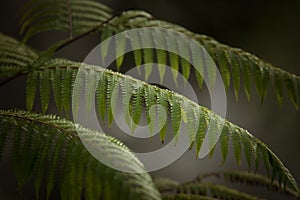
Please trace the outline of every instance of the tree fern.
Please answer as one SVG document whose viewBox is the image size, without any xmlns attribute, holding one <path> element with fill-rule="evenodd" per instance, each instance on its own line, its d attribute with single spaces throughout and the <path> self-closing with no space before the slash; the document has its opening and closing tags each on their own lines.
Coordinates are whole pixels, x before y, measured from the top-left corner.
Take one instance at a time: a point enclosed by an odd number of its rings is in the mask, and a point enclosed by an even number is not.
<svg viewBox="0 0 300 200">
<path fill-rule="evenodd" d="M 100 133 L 87 129 L 81 127 L 71 122 L 52 115 L 44 115 L 15 110 L 0 111 L 1 137 L 0 150 L 6 148 L 8 151 L 9 146 L 5 146 L 6 141 L 10 140 L 14 143 L 12 148 L 15 173 L 20 187 L 24 185 L 30 177 L 34 176 L 36 187 L 36 193 L 39 194 L 39 190 L 43 176 L 43 172 L 47 166 L 47 173 L 45 178 L 47 183 L 47 198 L 49 198 L 54 185 L 58 183 L 59 176 L 61 199 L 79 199 L 83 196 L 98 200 L 100 196 L 106 199 L 160 199 L 160 195 L 154 187 L 148 174 L 144 173 L 127 173 L 118 171 L 108 167 L 99 162 L 89 154 L 81 143 L 77 133 L 79 130 L 81 134 L 98 136 L 93 138 L 94 142 L 103 146 L 107 145 L 107 154 L 124 158 L 119 160 L 122 164 L 139 171 L 143 171 L 143 166 L 124 145 L 115 139 Z M 109 154 L 109 151 L 114 151 L 114 154 Z"/>
</svg>

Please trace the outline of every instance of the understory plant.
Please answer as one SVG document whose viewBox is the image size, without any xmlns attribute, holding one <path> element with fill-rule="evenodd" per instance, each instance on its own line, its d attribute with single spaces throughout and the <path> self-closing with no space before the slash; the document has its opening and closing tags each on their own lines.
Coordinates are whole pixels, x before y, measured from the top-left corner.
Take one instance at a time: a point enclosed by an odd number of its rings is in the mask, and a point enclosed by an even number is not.
<svg viewBox="0 0 300 200">
<path fill-rule="evenodd" d="M 91 34 L 99 34 L 99 42 L 123 31 L 140 28 L 159 28 L 181 33 L 198 42 L 211 57 L 221 75 L 226 91 L 233 86 L 236 98 L 242 89 L 250 101 L 250 89 L 254 83 L 262 103 L 271 84 L 274 89 L 281 106 L 285 90 L 291 102 L 297 110 L 300 96 L 300 77 L 283 70 L 245 51 L 222 44 L 208 36 L 195 33 L 175 24 L 156 19 L 147 12 L 136 10 L 129 10 L 117 13 L 107 6 L 93 0 L 32 0 L 24 6 L 25 13 L 20 21 L 23 40 L 19 41 L 5 34 L 0 34 L 0 87 L 22 76 L 26 76 L 26 108 L 12 108 L 8 110 L 0 109 L 0 159 L 4 152 L 10 152 L 14 173 L 20 190 L 29 181 L 34 184 L 36 198 L 49 199 L 56 187 L 61 199 L 127 199 L 131 200 L 188 199 L 260 199 L 258 194 L 248 194 L 225 184 L 215 183 L 207 179 L 214 177 L 230 183 L 244 183 L 251 186 L 256 185 L 297 198 L 300 198 L 300 191 L 295 179 L 287 168 L 268 146 L 246 130 L 219 116 L 208 108 L 197 103 L 178 93 L 147 82 L 147 78 L 153 73 L 155 66 L 139 71 L 145 75 L 145 82 L 124 74 L 98 66 L 86 64 L 56 57 L 55 53 L 66 46 Z M 195 156 L 199 155 L 205 136 L 209 132 L 213 135 L 220 131 L 219 145 L 224 163 L 228 156 L 229 149 L 232 148 L 236 162 L 240 164 L 243 154 L 249 167 L 249 172 L 237 171 L 227 171 L 206 173 L 199 171 L 200 175 L 191 181 L 182 183 L 162 177 L 152 178 L 144 169 L 143 165 L 129 148 L 113 137 L 81 125 L 74 123 L 74 111 L 80 109 L 75 97 L 79 89 L 73 88 L 77 74 L 80 70 L 84 71 L 81 82 L 86 96 L 86 111 L 90 111 L 90 102 L 95 98 L 97 114 L 109 126 L 113 123 L 117 102 L 129 105 L 129 115 L 125 115 L 127 123 L 130 117 L 134 123 L 128 123 L 133 132 L 143 117 L 150 123 L 150 107 L 159 103 L 167 112 L 167 119 L 170 123 L 170 131 L 166 123 L 162 125 L 159 135 L 162 143 L 170 133 L 173 137 L 181 137 L 180 123 L 185 123 L 189 138 L 189 149 L 195 148 Z M 134 66 L 150 63 L 168 65 L 173 69 L 172 76 L 176 83 L 179 72 L 188 80 L 193 73 L 198 84 L 197 88 L 200 92 L 204 82 L 203 73 L 207 74 L 210 85 L 215 85 L 217 70 L 206 65 L 206 71 L 196 70 L 191 64 L 191 60 L 199 60 L 202 55 L 196 53 L 189 47 L 180 49 L 190 60 L 184 59 L 177 54 L 160 49 L 137 49 L 132 52 Z M 117 162 L 126 168 L 142 173 L 130 173 L 114 169 L 100 162 L 86 149 L 81 140 L 81 136 L 88 136 L 97 135 L 93 140 L 93 144 L 100 146 L 103 154 L 108 156 L 113 162 Z M 40 51 L 31 47 L 26 44 L 29 39 L 38 34 L 47 31 L 62 31 L 68 35 L 65 39 L 54 44 L 44 51 Z M 104 58 L 128 45 L 132 46 L 145 41 L 130 37 L 114 50 L 102 49 L 100 57 Z M 124 68 L 126 55 L 115 58 L 113 69 L 120 71 Z M 264 165 L 268 176 L 254 174 L 260 165 Z M 49 114 L 49 103 L 54 102 L 58 115 Z M 161 81 L 165 78 L 166 71 L 159 67 L 158 71 Z M 159 43 L 159 38 L 149 36 L 149 41 Z M 41 109 L 33 111 L 38 100 Z M 158 119 L 163 109 L 156 109 Z M 116 88 L 120 95 L 112 95 Z M 211 148 L 210 155 L 214 154 L 215 148 Z M 155 123 L 161 123 L 159 118 Z M 214 128 L 209 128 L 211 122 Z"/>
</svg>

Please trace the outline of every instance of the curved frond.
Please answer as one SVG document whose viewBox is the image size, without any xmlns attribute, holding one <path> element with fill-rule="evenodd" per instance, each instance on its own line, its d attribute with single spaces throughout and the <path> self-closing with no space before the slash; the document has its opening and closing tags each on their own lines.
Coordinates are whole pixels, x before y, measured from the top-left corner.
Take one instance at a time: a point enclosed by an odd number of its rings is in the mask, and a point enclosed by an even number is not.
<svg viewBox="0 0 300 200">
<path fill-rule="evenodd" d="M 193 183 L 183 184 L 177 187 L 176 186 L 175 192 L 181 194 L 186 194 L 199 195 L 213 197 L 219 199 L 230 199 L 237 200 L 241 199 L 246 200 L 255 200 L 262 199 L 257 197 L 246 193 L 224 186 L 206 182 L 207 183 Z"/>
<path fill-rule="evenodd" d="M 96 135 L 93 142 L 106 148 L 104 154 L 108 155 L 113 159 L 132 169 L 143 170 L 143 166 L 130 151 L 130 150 L 114 138 L 98 132 L 84 128 L 67 120 L 51 115 L 44 115 L 15 110 L 0 110 L 0 153 L 5 149 L 11 151 L 15 174 L 20 188 L 33 176 L 34 179 L 37 197 L 38 197 L 41 183 L 46 179 L 47 199 L 49 198 L 54 186 L 58 184 L 60 191 L 61 199 L 81 199 L 82 196 L 86 199 L 139 199 L 156 200 L 160 199 L 160 195 L 154 186 L 150 177 L 147 173 L 126 173 L 110 168 L 96 160 L 85 148 L 78 137 L 77 131 L 87 136 Z M 8 140 L 13 142 L 11 149 L 5 145 Z"/>
<path fill-rule="evenodd" d="M 122 94 L 126 93 L 131 95 L 122 95 L 118 97 L 122 103 L 124 98 L 130 99 L 132 95 L 132 101 L 129 101 L 131 110 L 137 113 L 133 115 L 134 121 L 138 123 L 141 116 L 141 105 L 144 105 L 145 110 L 150 110 L 150 98 L 155 104 L 159 104 L 168 112 L 168 116 L 173 124 L 178 124 L 183 120 L 187 125 L 187 130 L 190 140 L 190 146 L 195 145 L 196 152 L 197 156 L 200 150 L 206 133 L 209 129 L 210 124 L 212 121 L 215 125 L 222 124 L 224 120 L 206 108 L 197 104 L 183 96 L 171 91 L 159 88 L 128 76 L 95 66 L 58 59 L 47 62 L 42 68 L 31 73 L 43 73 L 47 70 L 54 75 L 57 74 L 55 70 L 66 71 L 63 73 L 76 74 L 80 68 L 83 76 L 82 80 L 89 80 L 89 74 L 92 72 L 100 76 L 97 84 L 96 93 L 98 97 L 96 104 L 99 116 L 107 116 L 110 124 L 113 119 L 112 110 L 115 109 L 114 101 L 103 101 L 104 95 L 106 99 L 112 97 L 113 87 L 118 86 Z M 223 130 L 220 137 L 222 155 L 225 160 L 228 149 L 228 143 L 230 139 L 233 143 L 234 153 L 238 165 L 241 161 L 242 152 L 244 152 L 249 163 L 255 159 L 258 165 L 260 162 L 259 158 L 263 159 L 266 169 L 272 172 L 272 178 L 278 177 L 278 181 L 288 184 L 289 187 L 297 193 L 299 193 L 298 185 L 287 168 L 283 164 L 277 156 L 262 142 L 252 135 L 246 130 L 235 125 L 227 121 L 225 121 Z M 57 77 L 54 79 L 49 76 L 48 79 L 52 84 L 64 83 L 65 78 L 61 77 Z M 73 91 L 73 84 L 75 77 L 72 75 L 70 81 L 64 86 L 64 90 Z M 73 106 L 75 110 L 79 110 L 79 104 L 77 99 L 73 97 Z M 162 141 L 164 140 L 167 126 L 164 126 L 160 135 Z M 174 117 L 175 110 L 180 110 L 182 117 Z M 65 97 L 59 95 L 55 97 L 61 102 Z M 81 93 L 80 88 L 76 88 L 75 92 L 77 96 Z M 27 99 L 29 105 L 31 105 L 33 99 Z M 43 108 L 46 102 L 41 101 Z M 217 134 L 212 129 L 211 134 Z M 199 124 L 196 129 L 194 124 Z M 53 83 L 53 79 L 59 82 Z M 83 85 L 90 84 L 82 82 Z M 128 120 L 125 114 L 125 121 Z M 134 126 L 132 126 L 132 131 L 134 131 Z M 65 103 L 70 105 L 70 102 Z M 175 103 L 177 108 L 174 108 Z M 29 76 L 29 83 L 31 77 Z M 58 93 L 56 90 L 54 94 Z"/>
<path fill-rule="evenodd" d="M 22 70 L 28 70 L 30 64 L 31 64 L 36 60 L 38 56 L 36 52 L 32 49 L 22 44 L 18 41 L 8 36 L 1 33 L 0 34 L 0 78 L 4 78 L 11 77 L 17 74 Z"/>
<path fill-rule="evenodd" d="M 133 28 L 154 27 L 164 28 L 180 32 L 199 42 L 211 56 L 217 65 L 223 79 L 226 89 L 230 86 L 231 82 L 233 86 L 236 99 L 238 99 L 241 82 L 243 80 L 244 90 L 249 100 L 250 98 L 250 87 L 252 82 L 254 82 L 262 103 L 269 89 L 269 84 L 273 84 L 276 92 L 279 104 L 282 104 L 282 90 L 285 88 L 295 108 L 298 108 L 298 101 L 300 97 L 299 89 L 300 81 L 300 77 L 273 66 L 273 65 L 251 54 L 240 49 L 221 44 L 212 38 L 205 35 L 194 33 L 180 26 L 164 21 L 153 19 L 153 17 L 141 11 L 128 11 L 122 13 L 117 19 L 125 19 L 121 22 L 111 19 L 107 26 L 103 27 L 103 31 L 107 29 L 111 30 L 112 34 Z M 190 65 L 189 60 L 184 60 L 169 52 L 168 53 L 171 67 L 177 71 L 181 71 L 187 79 L 190 75 L 190 71 L 193 67 Z M 155 60 L 155 56 L 145 51 L 139 53 L 135 53 L 134 55 L 138 61 L 137 65 L 140 64 L 141 56 L 147 57 L 144 62 L 165 64 L 165 52 L 159 49 L 155 50 L 156 57 L 161 59 Z M 180 48 L 181 55 L 187 53 L 187 56 L 193 59 L 199 59 L 202 54 L 193 53 L 193 47 Z M 214 75 L 213 68 L 207 70 L 210 82 L 214 82 L 213 73 Z M 194 70 L 200 87 L 202 86 L 203 78 L 199 77 L 200 73 Z M 153 42 L 163 40 L 163 38 L 150 38 Z M 168 50 L 168 45 L 176 45 L 176 42 L 172 43 L 160 42 L 166 45 Z M 152 72 L 148 72 L 147 77 Z M 127 17 L 131 15 L 131 19 Z M 173 78 L 177 78 L 176 74 Z M 115 29 L 116 26 L 120 28 Z M 160 73 L 163 78 L 162 73 Z"/>
<path fill-rule="evenodd" d="M 298 197 L 297 193 L 296 193 L 289 188 L 287 188 L 283 189 L 280 184 L 276 181 L 272 181 L 271 179 L 259 174 L 255 174 L 247 172 L 239 171 L 223 171 L 225 172 L 220 172 L 206 173 L 201 175 L 197 177 L 197 181 L 201 182 L 205 181 L 205 179 L 212 177 L 214 177 L 222 179 L 226 181 L 234 183 L 238 183 L 253 186 L 258 186 L 265 187 L 273 191 L 277 191 L 286 194 L 293 196 Z"/>
<path fill-rule="evenodd" d="M 172 190 L 174 188 L 178 186 L 179 186 L 179 182 L 176 181 L 168 178 L 162 177 L 154 177 L 153 181 L 157 188 L 160 192 L 166 191 L 170 189 Z"/>
<path fill-rule="evenodd" d="M 162 198 L 164 200 L 217 200 L 214 198 L 198 195 L 188 194 L 165 194 L 167 195 L 163 195 Z"/>
<path fill-rule="evenodd" d="M 108 7 L 96 1 L 90 0 L 43 0 L 39 1 L 35 0 L 30 1 L 26 6 L 27 12 L 23 16 L 21 20 L 21 33 L 24 34 L 24 41 L 26 41 L 35 35 L 41 32 L 52 30 L 56 30 L 63 31 L 68 33 L 70 38 L 74 37 L 76 35 L 81 34 L 95 27 L 104 22 L 111 17 L 112 10 Z"/>
<path fill-rule="evenodd" d="M 222 199 L 262 199 L 257 197 L 250 193 L 241 192 L 235 189 L 235 185 L 222 185 L 209 182 L 211 177 L 225 180 L 227 182 L 234 183 L 251 186 L 264 187 L 271 191 L 283 193 L 283 194 L 295 197 L 299 197 L 296 193 L 288 188 L 282 189 L 277 180 L 271 183 L 271 179 L 268 178 L 262 175 L 241 171 L 225 171 L 221 172 L 217 172 L 205 173 L 198 176 L 195 180 L 180 184 L 172 179 L 160 177 L 154 178 L 154 182 L 157 187 L 162 194 L 163 198 L 170 199 L 180 199 L 181 195 L 183 199 L 190 197 L 200 198 L 201 200 L 202 197 Z"/>
</svg>

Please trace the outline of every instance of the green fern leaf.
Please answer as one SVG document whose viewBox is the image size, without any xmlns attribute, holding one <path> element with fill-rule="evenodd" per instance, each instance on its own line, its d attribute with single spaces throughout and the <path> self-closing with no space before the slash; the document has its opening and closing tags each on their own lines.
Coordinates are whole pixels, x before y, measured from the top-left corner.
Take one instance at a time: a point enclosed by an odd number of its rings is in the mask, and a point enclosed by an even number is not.
<svg viewBox="0 0 300 200">
<path fill-rule="evenodd" d="M 48 149 L 50 146 L 52 142 L 53 136 L 55 134 L 51 134 L 48 138 L 39 134 L 38 133 L 35 137 L 36 141 L 36 144 L 38 144 L 37 150 L 38 154 L 37 153 L 34 171 L 34 178 L 35 190 L 37 199 L 38 199 L 41 185 L 43 179 L 44 171 L 43 172 L 44 169 L 47 165 L 47 157 Z"/>
<path fill-rule="evenodd" d="M 68 66 L 66 70 L 63 70 L 62 77 L 62 102 L 63 108 L 67 116 L 69 116 L 70 103 L 71 101 L 72 88 L 74 73 L 74 71 L 69 67 Z"/>
<path fill-rule="evenodd" d="M 278 102 L 280 106 L 282 105 L 283 97 L 283 84 L 282 75 L 278 73 L 273 73 L 273 80 L 275 89 Z"/>
<path fill-rule="evenodd" d="M 143 96 L 144 94 L 143 87 L 139 86 L 137 86 L 134 91 L 132 99 L 132 115 L 133 123 L 132 128 L 133 126 L 133 132 L 136 129 L 140 121 L 141 116 L 143 108 Z"/>
<path fill-rule="evenodd" d="M 110 38 L 113 34 L 112 30 L 110 29 L 103 29 L 101 36 L 101 40 L 102 42 L 100 47 L 101 55 L 101 59 L 102 63 L 100 63 L 104 66 L 106 66 L 106 59 L 109 49 L 110 46 L 112 42 L 112 39 Z M 104 41 L 106 42 L 103 42 Z"/>
<path fill-rule="evenodd" d="M 263 145 L 257 145 L 256 150 L 258 153 L 259 151 L 262 157 L 262 159 L 264 163 L 265 168 L 269 177 L 270 177 L 270 172 L 271 174 L 270 169 L 271 171 L 270 167 L 270 164 L 269 159 L 271 159 L 271 157 L 268 157 L 268 152 L 261 146 Z"/>
<path fill-rule="evenodd" d="M 53 80 L 52 83 L 52 88 L 53 92 L 54 100 L 58 109 L 61 114 L 62 110 L 62 88 L 60 80 L 62 79 L 62 73 L 59 67 L 58 66 L 55 70 L 51 71 L 51 76 Z"/>
<path fill-rule="evenodd" d="M 227 158 L 228 152 L 229 135 L 231 131 L 229 128 L 229 126 L 225 125 L 223 128 L 223 129 L 220 136 L 220 146 L 223 160 L 222 163 L 224 163 Z"/>
<path fill-rule="evenodd" d="M 252 75 L 251 70 L 251 66 L 246 58 L 242 57 L 239 57 L 240 65 L 241 65 L 240 68 L 243 81 L 244 85 L 244 90 L 247 97 L 248 101 L 250 101 L 251 93 L 251 77 Z"/>
<path fill-rule="evenodd" d="M 121 85 L 122 99 L 122 103 L 124 115 L 124 119 L 129 128 L 133 131 L 133 129 L 131 121 L 131 117 L 129 109 L 130 101 L 132 94 L 132 90 L 131 86 L 127 77 L 125 77 L 124 80 L 119 81 L 122 82 Z"/>
<path fill-rule="evenodd" d="M 112 123 L 114 118 L 114 112 L 116 108 L 117 98 L 118 92 L 118 88 L 117 81 L 114 76 L 108 76 L 107 79 L 106 97 L 106 106 L 107 104 L 106 110 L 107 108 L 108 125 L 111 126 Z M 114 93 L 116 90 L 116 94 Z M 116 95 L 113 95 L 114 94 Z"/>
<path fill-rule="evenodd" d="M 34 103 L 36 92 L 37 88 L 38 76 L 39 75 L 37 71 L 34 71 L 28 75 L 26 89 L 26 106 L 28 110 L 32 110 Z"/>
<path fill-rule="evenodd" d="M 241 162 L 241 135 L 240 130 L 238 130 L 233 132 L 232 131 L 231 136 L 232 142 L 234 153 L 235 158 L 239 166 Z"/>
<path fill-rule="evenodd" d="M 182 74 L 185 79 L 184 78 L 183 82 L 185 86 L 187 82 L 190 75 L 190 67 L 191 69 L 190 63 L 191 59 L 190 52 L 190 46 L 185 40 L 185 38 L 177 38 L 178 44 L 178 49 L 180 53 L 180 62 Z"/>
<path fill-rule="evenodd" d="M 171 97 L 170 96 L 168 100 L 170 104 L 170 109 L 171 121 L 174 134 L 174 137 L 177 138 L 178 138 L 179 134 L 179 130 L 181 121 L 181 110 L 180 103 L 177 101 L 176 100 L 174 96 Z"/>
<path fill-rule="evenodd" d="M 160 138 L 162 142 L 163 143 L 164 143 L 164 139 L 166 135 L 167 127 L 167 121 L 165 119 L 165 114 L 166 116 L 169 109 L 168 101 L 168 97 L 167 94 L 161 91 L 157 95 L 157 103 L 160 105 L 157 110 L 158 120 L 158 126 L 160 129 Z"/>
<path fill-rule="evenodd" d="M 245 156 L 249 169 L 251 169 L 251 165 L 252 159 L 253 158 L 255 154 L 255 150 L 254 147 L 255 145 L 249 137 L 249 134 L 241 134 L 241 138 L 242 142 L 244 148 Z"/>
<path fill-rule="evenodd" d="M 22 169 L 21 169 L 16 166 L 21 166 L 22 157 L 20 155 L 20 151 L 19 147 L 21 146 L 22 135 L 20 133 L 20 127 L 19 127 L 15 129 L 14 135 L 13 137 L 14 139 L 12 151 L 12 155 L 14 166 L 14 173 L 16 177 L 19 190 L 21 191 L 22 186 L 24 185 L 24 181 L 25 181 L 22 176 Z"/>
<path fill-rule="evenodd" d="M 58 136 L 57 142 L 56 145 L 51 147 L 53 149 L 49 149 L 48 158 L 49 159 L 47 177 L 47 189 L 46 187 L 47 192 L 46 196 L 48 200 L 50 196 L 50 194 L 51 194 L 55 184 L 55 182 L 57 178 L 55 173 L 57 170 L 58 165 L 59 161 L 59 154 L 61 150 L 63 141 L 63 137 L 62 136 Z M 46 149 L 45 149 L 46 151 L 48 150 Z M 45 156 L 44 154 L 43 156 Z"/>
<path fill-rule="evenodd" d="M 204 72 L 203 59 L 203 49 L 199 50 L 198 46 L 196 46 L 193 42 L 191 45 L 190 43 L 191 58 L 195 68 L 196 68 L 195 73 L 199 88 L 200 89 L 202 89 L 203 79 Z"/>
<path fill-rule="evenodd" d="M 170 65 L 172 69 L 171 74 L 172 72 L 173 79 L 177 87 L 178 84 L 177 81 L 179 66 L 179 56 L 176 54 L 172 52 L 170 52 L 169 55 L 169 59 Z M 167 40 L 166 44 L 169 51 L 173 49 L 175 50 L 179 48 L 178 45 L 175 35 L 171 33 L 168 33 L 166 37 L 168 37 L 171 39 Z M 173 41 L 174 42 L 169 42 L 169 41 Z"/>
<path fill-rule="evenodd" d="M 106 74 L 101 73 L 100 76 L 96 92 L 96 97 L 98 114 L 100 115 L 103 120 L 104 120 L 106 112 L 106 103 L 107 95 L 106 91 L 107 85 L 107 76 L 104 75 Z"/>
<path fill-rule="evenodd" d="M 151 107 L 156 105 L 157 103 L 157 97 L 158 99 L 157 91 L 152 89 L 150 86 L 148 86 L 144 89 L 145 95 L 144 94 L 145 102 L 145 107 L 147 118 L 147 122 L 149 129 L 150 134 L 153 135 L 154 127 L 155 124 L 157 124 L 156 117 L 157 113 L 156 111 L 153 115 L 153 110 L 151 113 L 150 111 Z M 175 122 L 178 123 L 178 122 L 179 121 Z"/>
<path fill-rule="evenodd" d="M 297 94 L 296 90 L 297 90 L 296 80 L 295 75 L 285 74 L 285 77 L 284 75 L 283 80 L 286 86 L 287 91 L 291 101 L 295 107 L 297 109 L 298 109 Z"/>
<path fill-rule="evenodd" d="M 164 77 L 166 71 L 167 61 L 167 53 L 165 50 L 167 49 L 166 42 L 164 37 L 161 33 L 161 31 L 154 29 L 153 31 L 155 32 L 155 37 L 153 34 L 152 36 L 154 44 L 154 45 L 156 48 L 156 55 L 158 66 L 158 70 L 160 77 L 160 82 L 163 83 Z M 157 34 L 158 36 L 157 38 L 156 36 Z"/>
<path fill-rule="evenodd" d="M 139 32 L 133 31 L 135 32 L 131 32 L 130 37 L 130 42 L 132 49 L 134 49 L 133 53 L 134 57 L 135 65 L 137 67 L 139 75 L 140 73 L 140 67 L 142 63 L 143 59 L 143 54 L 141 48 L 142 47 L 141 38 L 139 35 Z"/>
<path fill-rule="evenodd" d="M 182 115 L 184 115 L 186 119 L 185 121 L 186 123 L 187 128 L 188 136 L 190 140 L 191 146 L 194 142 L 194 141 L 196 134 L 196 129 L 198 126 L 199 120 L 198 122 L 197 117 L 198 117 L 195 108 L 189 105 L 189 103 L 185 102 L 184 101 L 181 105 L 182 111 L 183 111 Z"/>
<path fill-rule="evenodd" d="M 260 63 L 253 63 L 253 69 L 255 77 L 256 85 L 256 87 L 261 99 L 261 103 L 263 103 L 263 101 L 266 95 L 267 91 L 268 84 L 269 78 L 269 73 L 266 69 L 261 66 L 260 67 Z"/>
<path fill-rule="evenodd" d="M 208 75 L 208 80 L 209 82 L 207 83 L 209 88 L 213 88 L 216 80 L 216 70 L 217 70 L 214 63 L 212 59 L 210 59 L 209 54 L 207 52 L 203 51 L 202 54 L 203 52 L 203 57 L 204 69 L 206 69 L 207 77 Z"/>
<path fill-rule="evenodd" d="M 224 84 L 226 90 L 227 92 L 230 85 L 231 76 L 230 75 L 229 63 L 230 61 L 228 57 L 228 53 L 225 51 L 221 51 L 217 49 L 215 59 L 213 60 L 217 61 L 217 65 L 219 66 L 220 71 Z M 214 55 L 213 50 L 217 47 L 210 47 L 211 51 L 207 51 L 211 54 L 209 55 Z"/>
<path fill-rule="evenodd" d="M 124 37 L 116 37 L 116 41 L 115 39 L 116 45 L 115 44 L 116 49 L 116 53 L 117 57 L 116 62 L 117 71 L 119 71 L 122 64 L 124 60 L 124 55 L 123 55 L 126 49 L 126 38 Z"/>
<path fill-rule="evenodd" d="M 86 112 L 89 113 L 90 113 L 92 106 L 93 102 L 94 102 L 96 90 L 97 84 L 98 83 L 100 74 L 95 72 L 94 70 L 89 70 L 88 72 L 87 70 L 88 75 L 86 75 L 85 85 L 85 89 L 86 107 Z"/>
<path fill-rule="evenodd" d="M 195 140 L 196 140 L 196 157 L 198 158 L 199 153 L 202 146 L 202 144 L 204 140 L 206 132 L 208 128 L 209 120 L 209 113 L 208 113 L 204 110 L 200 110 L 202 111 L 198 112 L 199 118 L 198 116 L 199 121 L 198 123 L 198 127 Z"/>
<path fill-rule="evenodd" d="M 232 72 L 231 70 L 232 76 L 230 77 L 232 77 L 234 89 L 235 97 L 237 101 L 238 99 L 238 95 L 240 87 L 240 64 L 241 66 L 239 59 L 235 53 L 231 52 L 230 56 L 232 60 L 230 61 L 232 62 L 230 62 L 232 66 L 231 65 Z"/>
<path fill-rule="evenodd" d="M 40 84 L 40 96 L 41 100 L 42 112 L 45 113 L 48 108 L 48 105 L 50 97 L 50 83 L 48 78 L 44 78 L 50 76 L 50 72 L 47 69 L 39 73 Z"/>
<path fill-rule="evenodd" d="M 8 137 L 8 131 L 9 127 L 6 125 L 5 125 L 1 127 L 0 130 L 1 130 L 0 137 L 0 160 L 1 162 L 3 152 L 7 143 Z"/>
<path fill-rule="evenodd" d="M 76 81 L 73 88 L 77 88 L 77 89 L 72 91 L 72 106 L 73 116 L 76 121 L 78 118 L 78 114 L 80 105 L 80 101 L 82 96 L 81 94 L 83 90 L 87 93 L 87 89 L 88 91 L 86 84 L 87 86 L 86 75 L 87 71 L 85 70 L 79 70 L 76 77 Z M 90 106 L 88 105 L 92 103 L 90 102 L 89 101 L 90 98 L 85 97 L 86 103 L 86 112 Z M 63 80 L 59 81 L 59 82 L 63 82 Z M 62 88 L 62 84 L 60 88 L 61 90 Z M 54 90 L 53 93 L 55 93 Z M 57 84 L 59 83 L 54 83 Z M 87 94 L 86 96 L 88 96 Z"/>
</svg>

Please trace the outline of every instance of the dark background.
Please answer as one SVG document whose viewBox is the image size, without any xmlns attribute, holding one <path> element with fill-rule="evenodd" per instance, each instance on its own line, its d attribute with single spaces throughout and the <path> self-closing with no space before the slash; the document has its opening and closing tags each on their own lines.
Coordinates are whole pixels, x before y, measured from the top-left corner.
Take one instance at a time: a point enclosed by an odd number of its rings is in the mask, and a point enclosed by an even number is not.
<svg viewBox="0 0 300 200">
<path fill-rule="evenodd" d="M 213 0 L 206 1 L 187 0 L 183 1 L 171 0 L 153 0 L 149 1 L 133 0 L 109 0 L 102 1 L 117 11 L 129 9 L 141 9 L 147 11 L 157 18 L 181 25 L 195 32 L 211 36 L 223 43 L 246 50 L 288 71 L 299 75 L 300 51 L 300 1 L 270 1 L 248 0 L 223 1 Z M 251 103 L 247 102 L 244 92 L 240 91 L 240 99 L 236 103 L 232 89 L 228 94 L 227 118 L 234 123 L 248 130 L 268 145 L 282 160 L 300 183 L 300 133 L 300 112 L 295 110 L 288 98 L 284 98 L 283 108 L 278 107 L 274 91 L 270 89 L 263 105 L 261 103 L 253 86 Z M 221 157 L 218 150 L 211 159 L 195 160 L 195 152 L 188 152 L 181 158 L 171 165 L 152 174 L 167 176 L 182 181 L 190 180 L 198 174 L 209 171 L 217 171 L 229 169 L 247 169 L 245 160 L 242 160 L 242 166 L 237 166 L 234 162 L 232 152 L 224 165 L 220 167 Z M 19 38 L 18 29 L 18 21 L 21 15 L 20 9 L 25 1 L 12 0 L 0 2 L 0 16 L 1 32 Z M 10 161 L 6 159 L 0 166 L 0 199 L 33 199 L 33 191 L 30 186 L 26 187 L 22 198 L 18 197 L 15 181 L 12 171 L 9 167 Z M 1 108 L 9 108 L 14 107 L 21 108 L 24 104 L 25 92 L 24 77 L 0 88 L 1 100 Z M 83 60 L 89 50 L 93 48 L 99 42 L 98 38 L 88 37 L 73 44 L 60 51 L 57 55 L 79 61 Z M 56 41 L 62 35 L 56 34 L 42 34 L 29 41 L 29 44 L 38 49 L 45 49 L 51 42 Z M 282 196 L 276 196 L 271 199 L 282 199 Z"/>
</svg>

